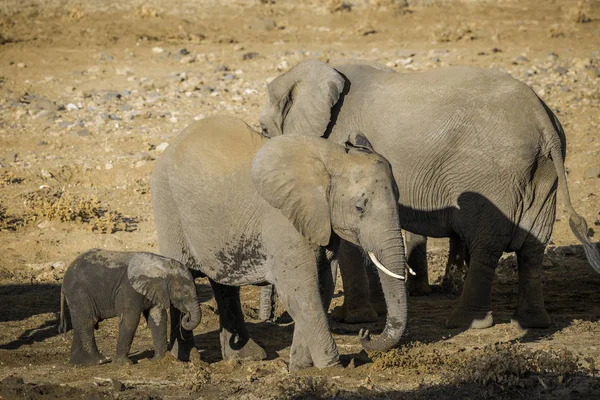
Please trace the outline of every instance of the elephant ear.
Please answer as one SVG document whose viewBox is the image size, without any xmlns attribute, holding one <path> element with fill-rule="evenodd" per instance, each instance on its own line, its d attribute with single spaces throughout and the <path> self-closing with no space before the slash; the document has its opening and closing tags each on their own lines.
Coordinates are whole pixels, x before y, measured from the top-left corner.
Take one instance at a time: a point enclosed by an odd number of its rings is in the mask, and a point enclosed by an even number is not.
<svg viewBox="0 0 600 400">
<path fill-rule="evenodd" d="M 316 59 L 312 59 L 301 62 L 285 73 L 273 80 L 268 86 L 268 94 L 266 102 L 261 110 L 260 121 L 264 135 L 269 137 L 284 134 L 296 134 L 320 137 L 324 134 L 331 119 L 331 107 L 337 103 L 345 85 L 345 78 L 331 67 Z"/>
<path fill-rule="evenodd" d="M 354 148 L 372 153 L 375 153 L 372 145 L 365 135 L 358 131 L 352 131 L 348 136 L 345 142 L 345 149 Z"/>
<path fill-rule="evenodd" d="M 328 148 L 332 146 L 337 147 L 343 154 L 343 148 L 325 139 L 302 136 L 286 136 L 277 137 L 267 141 L 257 153 L 253 161 L 251 173 L 254 184 L 259 194 L 272 206 L 278 209 L 294 226 L 301 233 L 310 241 L 321 246 L 325 246 L 329 243 L 331 235 L 331 227 L 328 194 L 330 175 L 326 167 L 324 158 Z"/>
<path fill-rule="evenodd" d="M 127 273 L 128 279 L 134 290 L 143 295 L 155 306 L 165 310 L 169 308 L 170 304 L 170 300 L 167 281 L 169 274 L 165 266 L 164 260 L 154 255 L 147 253 L 139 253 L 132 258 L 127 269 Z"/>
</svg>

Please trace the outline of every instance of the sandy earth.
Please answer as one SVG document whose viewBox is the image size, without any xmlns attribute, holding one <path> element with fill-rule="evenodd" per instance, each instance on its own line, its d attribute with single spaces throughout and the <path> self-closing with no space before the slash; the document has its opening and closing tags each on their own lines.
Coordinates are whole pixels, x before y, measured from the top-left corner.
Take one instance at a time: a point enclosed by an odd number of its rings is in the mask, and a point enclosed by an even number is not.
<svg viewBox="0 0 600 400">
<path fill-rule="evenodd" d="M 67 364 L 71 335 L 58 336 L 56 327 L 61 278 L 67 265 L 77 254 L 91 247 L 157 251 L 148 183 L 153 164 L 170 139 L 193 120 L 219 113 L 235 114 L 255 127 L 268 81 L 303 59 L 365 58 L 383 63 L 405 73 L 455 65 L 475 65 L 503 70 L 531 85 L 559 117 L 567 133 L 569 186 L 575 208 L 585 217 L 597 241 L 600 235 L 600 1 L 418 1 L 366 0 L 351 2 L 334 1 L 230 0 L 221 2 L 204 0 L 146 1 L 3 0 L 0 13 L 0 399 L 74 398 L 165 399 L 194 398 L 318 398 L 322 397 L 439 398 L 599 398 L 600 390 L 597 367 L 600 363 L 600 277 L 592 271 L 568 226 L 564 204 L 559 200 L 553 238 L 544 263 L 546 306 L 554 321 L 550 329 L 523 331 L 509 323 L 518 296 L 515 258 L 508 253 L 498 269 L 493 298 L 495 327 L 477 332 L 444 329 L 444 320 L 458 297 L 442 293 L 409 298 L 409 328 L 399 348 L 379 355 L 362 353 L 356 333 L 362 326 L 331 323 L 346 369 L 309 370 L 293 375 L 286 373 L 293 326 L 285 316 L 274 323 L 257 322 L 258 289 L 243 288 L 244 307 L 252 336 L 268 350 L 266 362 L 234 363 L 221 361 L 214 301 L 206 282 L 198 281 L 204 319 L 195 332 L 202 363 L 180 363 L 169 357 L 153 363 L 150 333 L 142 322 L 132 347 L 132 366 L 73 367 Z M 429 245 L 432 285 L 444 270 L 446 241 L 436 239 Z M 115 350 L 116 319 L 102 322 L 96 335 L 101 351 L 110 356 Z M 333 307 L 344 298 L 338 288 Z M 366 326 L 375 331 L 382 323 Z"/>
</svg>

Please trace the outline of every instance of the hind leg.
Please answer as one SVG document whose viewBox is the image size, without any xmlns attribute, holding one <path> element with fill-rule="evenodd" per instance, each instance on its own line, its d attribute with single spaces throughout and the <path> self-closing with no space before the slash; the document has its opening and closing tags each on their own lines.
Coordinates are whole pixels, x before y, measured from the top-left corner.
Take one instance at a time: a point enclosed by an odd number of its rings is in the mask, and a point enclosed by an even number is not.
<svg viewBox="0 0 600 400">
<path fill-rule="evenodd" d="M 458 304 L 449 317 L 446 324 L 448 328 L 487 328 L 493 325 L 493 321 L 491 309 L 491 297 L 492 285 L 495 274 L 495 270 L 503 251 L 493 251 L 483 247 L 473 251 L 470 260 L 469 271 Z"/>
<path fill-rule="evenodd" d="M 536 239 L 531 237 L 524 244 L 520 250 L 516 250 L 519 276 L 518 302 L 516 312 L 513 314 L 512 321 L 519 324 L 523 328 L 546 328 L 550 325 L 551 321 L 550 317 L 545 308 L 542 287 L 542 263 L 545 246 Z"/>
<path fill-rule="evenodd" d="M 75 311 L 71 311 L 71 315 L 73 328 L 73 338 L 69 362 L 72 364 L 77 364 L 90 365 L 102 363 L 106 359 L 99 354 L 94 335 L 94 327 L 96 323 L 96 320 L 86 313 L 79 313 Z"/>
<path fill-rule="evenodd" d="M 209 280 L 214 293 L 218 308 L 220 321 L 220 337 L 223 360 L 233 360 L 254 361 L 266 359 L 266 353 L 264 349 L 251 339 L 247 330 L 244 319 L 240 301 L 240 291 L 239 287 L 223 285 L 210 279 Z"/>
</svg>

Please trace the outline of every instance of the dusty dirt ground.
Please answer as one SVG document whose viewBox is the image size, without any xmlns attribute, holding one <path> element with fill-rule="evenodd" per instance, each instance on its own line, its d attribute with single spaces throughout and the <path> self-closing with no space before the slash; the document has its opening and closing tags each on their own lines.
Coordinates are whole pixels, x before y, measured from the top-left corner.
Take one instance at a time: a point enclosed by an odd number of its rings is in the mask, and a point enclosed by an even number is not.
<svg viewBox="0 0 600 400">
<path fill-rule="evenodd" d="M 257 321 L 258 288 L 243 288 L 244 307 L 252 336 L 267 349 L 268 359 L 262 362 L 234 363 L 221 361 L 214 301 L 206 282 L 198 282 L 205 318 L 195 332 L 202 363 L 179 363 L 170 357 L 153 363 L 150 333 L 142 322 L 132 347 L 132 366 L 73 367 L 67 364 L 71 335 L 57 336 L 60 284 L 65 267 L 77 254 L 92 247 L 157 251 L 148 183 L 153 163 L 170 139 L 193 120 L 218 113 L 235 114 L 255 127 L 267 82 L 302 59 L 366 58 L 386 64 L 404 73 L 455 65 L 473 65 L 501 69 L 532 86 L 556 113 L 567 131 L 569 186 L 575 208 L 585 217 L 597 240 L 600 236 L 600 3 L 596 1 L 397 1 L 389 0 L 335 1 L 231 0 L 222 2 L 206 0 L 142 1 L 3 0 L 0 13 L 0 398 L 120 399 L 377 397 L 382 398 L 599 398 L 600 394 L 600 277 L 592 271 L 568 226 L 564 205 L 559 198 L 554 234 L 544 264 L 546 305 L 554 321 L 551 329 L 523 331 L 509 323 L 517 298 L 517 275 L 514 257 L 507 253 L 498 270 L 493 294 L 494 328 L 477 331 L 445 330 L 443 321 L 458 297 L 441 293 L 409 299 L 409 328 L 399 348 L 379 355 L 362 353 L 356 333 L 361 327 L 331 322 L 345 369 L 303 371 L 295 375 L 286 373 L 293 325 L 283 317 L 276 324 Z M 434 239 L 430 245 L 431 284 L 435 284 L 445 268 L 446 241 Z M 102 322 L 96 336 L 102 353 L 112 355 L 115 345 L 116 319 Z M 343 294 L 337 288 L 333 306 L 341 303 Z M 381 323 L 366 326 L 375 331 Z"/>
</svg>

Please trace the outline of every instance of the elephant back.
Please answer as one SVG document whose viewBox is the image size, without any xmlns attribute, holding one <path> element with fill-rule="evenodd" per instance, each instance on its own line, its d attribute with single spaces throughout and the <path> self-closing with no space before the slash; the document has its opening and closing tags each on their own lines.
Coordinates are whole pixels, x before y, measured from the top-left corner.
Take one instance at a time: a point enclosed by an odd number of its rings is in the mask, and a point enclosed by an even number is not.
<svg viewBox="0 0 600 400">
<path fill-rule="evenodd" d="M 205 163 L 209 163 L 225 167 L 233 163 L 244 163 L 251 160 L 266 139 L 256 132 L 240 119 L 227 116 L 213 116 L 196 122 L 182 131 L 170 147 L 172 157 L 175 165 L 183 165 L 190 161 L 197 165 Z"/>
</svg>

